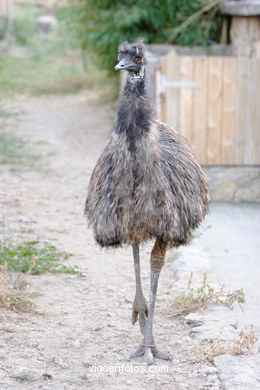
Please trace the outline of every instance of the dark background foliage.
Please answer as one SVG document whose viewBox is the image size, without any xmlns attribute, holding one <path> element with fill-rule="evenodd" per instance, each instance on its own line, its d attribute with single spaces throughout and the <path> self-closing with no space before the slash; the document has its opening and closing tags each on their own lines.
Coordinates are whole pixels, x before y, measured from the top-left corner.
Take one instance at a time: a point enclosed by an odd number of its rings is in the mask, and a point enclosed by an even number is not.
<svg viewBox="0 0 260 390">
<path fill-rule="evenodd" d="M 202 0 L 117 0 L 72 0 L 69 7 L 62 11 L 64 20 L 66 20 L 69 28 L 74 32 L 75 36 L 82 48 L 92 53 L 97 55 L 98 62 L 102 68 L 110 70 L 115 62 L 118 44 L 125 40 L 132 41 L 138 37 L 144 38 L 145 43 L 167 43 L 172 34 L 172 30 L 181 24 L 189 17 L 204 7 L 206 3 Z M 172 42 L 177 45 L 194 46 L 194 45 L 205 46 L 209 45 L 213 41 L 218 41 L 221 23 L 221 17 L 216 5 L 209 11 L 204 13 L 199 17 L 194 18 L 192 22 L 177 34 Z"/>
</svg>

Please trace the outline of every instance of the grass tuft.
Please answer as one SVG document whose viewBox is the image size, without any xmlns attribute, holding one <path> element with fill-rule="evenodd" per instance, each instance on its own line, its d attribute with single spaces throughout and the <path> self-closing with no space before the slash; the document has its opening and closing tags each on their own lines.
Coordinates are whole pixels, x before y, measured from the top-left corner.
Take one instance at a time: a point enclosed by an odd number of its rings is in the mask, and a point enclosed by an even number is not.
<svg viewBox="0 0 260 390">
<path fill-rule="evenodd" d="M 205 309 L 211 305 L 224 306 L 232 308 L 236 301 L 239 305 L 242 310 L 242 304 L 246 303 L 245 302 L 245 297 L 243 289 L 241 288 L 232 292 L 226 291 L 222 285 L 220 289 L 215 289 L 207 283 L 207 276 L 208 275 L 204 274 L 203 281 L 201 286 L 195 289 L 191 287 L 192 283 L 192 272 L 188 284 L 188 292 L 177 296 L 171 301 L 171 306 L 173 311 L 172 315 L 175 316 L 182 315 L 186 315 L 192 312 Z"/>
<path fill-rule="evenodd" d="M 0 132 L 0 164 L 12 164 L 16 165 L 25 164 L 32 164 L 40 159 L 41 155 L 31 153 L 28 149 L 27 144 L 22 138 L 3 132 Z"/>
<path fill-rule="evenodd" d="M 8 109 L 4 107 L 1 107 L 0 105 L 0 118 L 7 118 L 19 115 L 20 113 L 21 112 L 12 109 Z"/>
<path fill-rule="evenodd" d="M 51 94 L 69 94 L 76 93 L 83 89 L 93 89 L 100 93 L 105 90 L 106 98 L 112 100 L 117 96 L 118 89 L 107 78 L 106 72 L 98 70 L 92 59 L 89 55 L 83 52 L 74 33 L 68 30 L 67 23 L 62 16 L 62 11 L 57 10 L 56 15 L 58 22 L 57 26 L 47 34 L 40 31 L 37 27 L 36 18 L 44 12 L 34 5 L 21 5 L 17 4 L 14 19 L 14 29 L 12 33 L 13 43 L 8 46 L 8 51 L 4 53 L 0 53 L 0 100 L 5 101 L 6 97 L 21 93 L 34 95 Z M 0 27 L 0 38 L 1 36 L 1 25 Z"/>
<path fill-rule="evenodd" d="M 190 357 L 191 362 L 203 362 L 208 361 L 212 362 L 215 357 L 218 356 L 227 354 L 234 355 L 248 355 L 254 353 L 254 346 L 257 340 L 257 338 L 252 324 L 248 331 L 245 329 L 240 332 L 238 336 L 233 338 L 231 341 L 225 342 L 220 339 L 220 337 L 212 340 L 204 340 L 197 345 L 197 349 Z"/>
<path fill-rule="evenodd" d="M 19 312 L 26 312 L 34 310 L 36 307 L 32 300 L 28 291 L 29 284 L 25 278 L 21 274 L 16 275 L 7 271 L 7 266 L 0 268 L 0 306 L 8 310 L 11 310 Z"/>
<path fill-rule="evenodd" d="M 78 266 L 65 265 L 61 262 L 69 258 L 70 254 L 59 250 L 53 245 L 46 244 L 42 245 L 37 241 L 30 241 L 15 247 L 0 245 L 0 265 L 6 266 L 8 271 L 24 272 L 36 275 L 48 272 L 54 274 L 66 273 L 71 274 L 79 274 Z"/>
</svg>

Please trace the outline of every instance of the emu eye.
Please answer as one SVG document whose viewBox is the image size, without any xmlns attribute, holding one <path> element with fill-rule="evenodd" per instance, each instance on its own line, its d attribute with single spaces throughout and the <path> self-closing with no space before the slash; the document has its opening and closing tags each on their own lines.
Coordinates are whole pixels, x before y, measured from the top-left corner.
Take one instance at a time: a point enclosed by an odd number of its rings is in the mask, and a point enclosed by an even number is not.
<svg viewBox="0 0 260 390">
<path fill-rule="evenodd" d="M 141 57 L 136 57 L 134 61 L 136 63 L 141 63 Z"/>
</svg>

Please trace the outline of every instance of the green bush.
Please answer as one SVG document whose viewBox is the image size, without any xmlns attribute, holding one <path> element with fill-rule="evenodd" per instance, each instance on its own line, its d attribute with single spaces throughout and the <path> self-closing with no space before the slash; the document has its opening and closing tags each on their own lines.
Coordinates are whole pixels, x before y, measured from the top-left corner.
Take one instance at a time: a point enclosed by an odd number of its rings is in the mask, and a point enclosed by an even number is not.
<svg viewBox="0 0 260 390">
<path fill-rule="evenodd" d="M 71 255 L 67 253 L 59 251 L 55 246 L 46 244 L 42 245 L 37 241 L 30 241 L 16 247 L 11 247 L 0 244 L 0 266 L 7 266 L 7 270 L 19 272 L 29 272 L 34 275 L 38 275 L 47 272 L 55 274 L 64 273 L 75 274 L 79 274 L 78 266 L 65 265 L 61 262 L 65 260 Z"/>
<path fill-rule="evenodd" d="M 17 7 L 15 15 L 14 26 L 14 35 L 16 39 L 16 42 L 21 45 L 29 45 L 33 37 L 36 32 L 36 19 L 37 15 L 36 10 L 34 7 L 30 6 L 25 6 L 21 7 Z"/>
<path fill-rule="evenodd" d="M 126 40 L 131 41 L 141 36 L 146 43 L 166 43 L 172 35 L 172 30 L 178 26 L 205 6 L 204 0 L 167 0 L 163 1 L 157 0 L 106 0 L 102 1 L 90 0 L 72 0 L 70 6 L 64 10 L 63 17 L 67 19 L 68 25 L 75 33 L 81 46 L 90 51 L 97 54 L 100 66 L 108 70 L 112 69 L 116 59 L 116 52 L 119 43 Z M 221 18 L 216 5 L 208 11 L 197 17 L 176 35 L 172 43 L 179 45 L 193 46 L 196 45 L 207 46 L 213 41 L 217 41 L 221 22 Z"/>
<path fill-rule="evenodd" d="M 6 31 L 7 23 L 6 17 L 5 19 L 3 16 L 0 16 L 0 41 L 4 39 Z"/>
</svg>

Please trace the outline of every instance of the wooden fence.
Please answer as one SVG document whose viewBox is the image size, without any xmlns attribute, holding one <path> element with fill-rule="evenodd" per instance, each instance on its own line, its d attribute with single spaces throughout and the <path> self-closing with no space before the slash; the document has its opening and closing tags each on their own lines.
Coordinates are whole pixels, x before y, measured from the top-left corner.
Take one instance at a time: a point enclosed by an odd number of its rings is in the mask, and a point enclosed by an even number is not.
<svg viewBox="0 0 260 390">
<path fill-rule="evenodd" d="M 160 117 L 163 121 L 172 126 L 189 140 L 200 162 L 205 165 L 260 165 L 260 59 L 255 59 L 243 57 L 188 56 L 178 55 L 175 51 L 171 51 L 162 59 L 160 67 L 156 72 L 157 110 Z"/>
<path fill-rule="evenodd" d="M 6 17 L 8 13 L 8 8 L 7 1 L 5 0 L 0 0 L 0 16 L 2 16 Z"/>
</svg>

